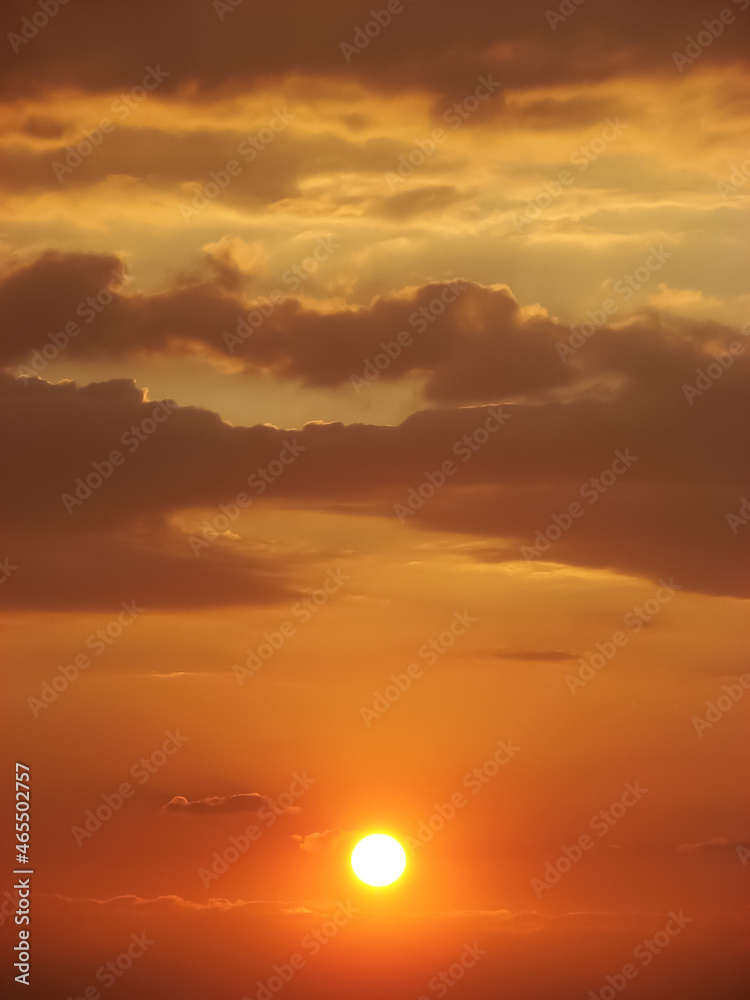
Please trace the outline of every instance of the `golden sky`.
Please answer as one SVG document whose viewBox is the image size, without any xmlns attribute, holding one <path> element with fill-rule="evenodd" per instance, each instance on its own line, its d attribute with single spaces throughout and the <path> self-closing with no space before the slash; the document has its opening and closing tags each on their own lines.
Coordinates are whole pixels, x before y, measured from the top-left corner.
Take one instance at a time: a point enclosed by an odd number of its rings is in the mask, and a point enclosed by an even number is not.
<svg viewBox="0 0 750 1000">
<path fill-rule="evenodd" d="M 750 831 L 745 788 L 750 509 L 748 476 L 750 83 L 746 55 L 750 0 L 729 0 L 725 8 L 636 0 L 537 2 L 391 0 L 371 7 L 341 0 L 8 1 L 2 10 L 7 49 L 0 68 L 0 398 L 4 419 L 2 580 L 8 756 L 31 767 L 33 884 L 31 996 L 223 998 L 473 998 L 742 997 Z M 388 890 L 369 890 L 352 876 L 348 855 L 360 835 L 389 832 L 408 848 L 406 874 Z M 131 968 L 96 975 L 144 933 Z M 12 927 L 13 875 L 7 872 L 0 920 Z"/>
</svg>

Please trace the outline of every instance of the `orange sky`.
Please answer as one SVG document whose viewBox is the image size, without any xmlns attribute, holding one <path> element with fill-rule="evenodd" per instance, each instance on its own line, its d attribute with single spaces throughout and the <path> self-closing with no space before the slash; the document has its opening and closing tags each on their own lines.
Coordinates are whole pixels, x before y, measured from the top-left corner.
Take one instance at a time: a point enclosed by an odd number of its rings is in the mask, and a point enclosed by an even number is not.
<svg viewBox="0 0 750 1000">
<path fill-rule="evenodd" d="M 749 830 L 746 794 L 749 486 L 747 478 L 748 296 L 748 0 L 730 0 L 722 11 L 695 2 L 463 3 L 239 2 L 9 2 L 3 12 L 7 49 L 0 70 L 0 396 L 5 426 L 0 592 L 5 637 L 7 759 L 31 766 L 33 886 L 31 997 L 211 998 L 568 998 L 745 996 Z M 388 831 L 408 847 L 406 875 L 390 888 L 370 891 L 352 876 L 348 858 L 358 835 Z M 18 940 L 10 847 L 0 910 L 7 957 Z M 131 965 L 107 979 L 106 964 L 131 947 Z"/>
</svg>

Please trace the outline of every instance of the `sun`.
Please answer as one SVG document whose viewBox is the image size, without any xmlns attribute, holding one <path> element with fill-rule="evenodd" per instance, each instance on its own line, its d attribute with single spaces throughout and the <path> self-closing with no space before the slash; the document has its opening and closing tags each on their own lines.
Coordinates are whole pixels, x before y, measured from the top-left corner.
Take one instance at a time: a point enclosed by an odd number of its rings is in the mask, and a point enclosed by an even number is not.
<svg viewBox="0 0 750 1000">
<path fill-rule="evenodd" d="M 390 836 L 383 834 L 372 834 L 359 841 L 352 853 L 351 862 L 354 873 L 362 881 L 370 886 L 379 887 L 389 885 L 397 880 L 402 874 L 406 865 L 406 854 L 400 843 Z"/>
</svg>

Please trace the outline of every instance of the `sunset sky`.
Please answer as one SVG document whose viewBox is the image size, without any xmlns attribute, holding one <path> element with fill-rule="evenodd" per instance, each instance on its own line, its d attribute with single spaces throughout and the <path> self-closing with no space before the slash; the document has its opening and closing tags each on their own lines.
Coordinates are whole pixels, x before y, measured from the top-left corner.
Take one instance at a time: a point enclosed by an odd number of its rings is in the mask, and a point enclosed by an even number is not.
<svg viewBox="0 0 750 1000">
<path fill-rule="evenodd" d="M 750 1 L 564 0 L 558 5 L 481 0 L 147 0 L 6 0 L 0 66 L 0 386 L 4 429 L 0 585 L 6 670 L 2 889 L 3 995 L 120 1000 L 424 1000 L 430 998 L 737 1000 L 746 994 L 750 828 L 747 791 L 748 729 L 750 219 Z M 31 767 L 31 986 L 17 983 L 12 795 L 14 762 Z M 353 844 L 374 831 L 394 835 L 408 851 L 406 873 L 389 888 L 368 889 L 350 871 Z"/>
</svg>

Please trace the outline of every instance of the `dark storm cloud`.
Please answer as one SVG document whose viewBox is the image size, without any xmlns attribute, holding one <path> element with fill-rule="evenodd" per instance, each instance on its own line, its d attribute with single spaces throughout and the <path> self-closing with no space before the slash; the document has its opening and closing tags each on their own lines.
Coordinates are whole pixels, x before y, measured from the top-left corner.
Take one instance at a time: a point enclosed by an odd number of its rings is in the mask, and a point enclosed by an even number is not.
<svg viewBox="0 0 750 1000">
<path fill-rule="evenodd" d="M 508 289 L 488 289 L 466 282 L 427 285 L 404 297 L 376 300 L 370 307 L 319 313 L 305 308 L 288 293 L 278 306 L 263 298 L 267 319 L 239 294 L 240 276 L 225 259 L 213 262 L 215 276 L 202 281 L 185 282 L 155 295 L 130 295 L 116 279 L 122 267 L 114 256 L 66 255 L 49 252 L 10 271 L 0 283 L 0 361 L 21 366 L 25 374 L 43 373 L 48 355 L 57 355 L 56 343 L 75 357 L 114 357 L 153 352 L 187 355 L 199 346 L 221 357 L 238 359 L 248 371 L 269 370 L 278 377 L 297 379 L 310 386 L 329 387 L 350 383 L 360 391 L 372 375 L 390 380 L 415 372 L 432 372 L 425 389 L 428 398 L 443 402 L 473 402 L 568 384 L 577 373 L 561 364 L 553 345 L 571 331 L 541 316 L 524 318 Z M 375 357 L 381 366 L 384 342 L 393 345 L 384 370 L 373 368 Z M 393 343 L 402 332 L 406 335 L 400 347 Z M 92 307 L 86 299 L 103 295 Z M 291 271 L 288 289 L 295 287 Z M 64 335 L 69 322 L 74 333 Z"/>
<path fill-rule="evenodd" d="M 51 87 L 75 86 L 92 91 L 134 87 L 142 78 L 147 64 L 160 65 L 170 74 L 161 85 L 162 92 L 176 94 L 188 87 L 198 95 L 221 91 L 233 93 L 258 86 L 265 78 L 304 74 L 325 78 L 355 79 L 379 89 L 398 92 L 411 87 L 461 99 L 479 74 L 494 71 L 508 84 L 525 87 L 643 74 L 678 75 L 671 53 L 685 50 L 686 38 L 703 30 L 703 19 L 715 13 L 699 0 L 689 0 L 681 5 L 643 0 L 611 0 L 606 4 L 583 4 L 553 26 L 548 19 L 549 0 L 532 0 L 523 4 L 486 0 L 445 0 L 438 8 L 408 3 L 358 54 L 342 51 L 342 43 L 353 44 L 356 30 L 372 19 L 369 6 L 353 6 L 349 0 L 281 0 L 275 3 L 244 3 L 222 15 L 206 0 L 135 0 L 128 4 L 103 4 L 96 0 L 78 0 L 62 7 L 45 27 L 27 29 L 28 39 L 7 43 L 0 81 L 17 96 Z M 740 5 L 727 4 L 737 17 L 700 56 L 701 66 L 747 59 Z M 24 18 L 36 10 L 24 0 L 9 0 L 3 10 L 4 32 L 19 35 Z"/>
<path fill-rule="evenodd" d="M 294 599 L 300 591 L 288 578 L 295 571 L 295 563 L 279 554 L 274 559 L 230 551 L 221 545 L 207 545 L 196 555 L 184 536 L 157 517 L 124 526 L 75 530 L 59 524 L 48 530 L 40 521 L 15 532 L 10 527 L 2 532 L 3 543 L 17 569 L 12 572 L 14 586 L 2 592 L 5 609 L 35 608 L 52 612 L 107 611 L 119 609 L 124 599 L 135 599 L 148 610 L 174 611 L 237 605 L 266 606 Z"/>
<path fill-rule="evenodd" d="M 231 503 L 248 488 L 248 477 L 291 447 L 297 455 L 260 501 L 392 518 L 431 473 L 452 459 L 457 471 L 429 502 L 415 505 L 404 519 L 416 528 L 472 534 L 483 540 L 483 561 L 515 561 L 577 500 L 586 514 L 558 534 L 545 557 L 566 564 L 619 571 L 651 578 L 672 577 L 681 588 L 719 595 L 749 596 L 745 536 L 728 528 L 727 513 L 736 510 L 746 489 L 748 365 L 741 358 L 691 406 L 681 390 L 697 348 L 676 320 L 660 331 L 673 350 L 639 342 L 639 330 L 618 354 L 620 368 L 642 350 L 663 359 L 603 396 L 505 407 L 504 425 L 475 448 L 465 445 L 496 411 L 489 407 L 419 411 L 396 427 L 311 423 L 299 432 L 265 426 L 233 427 L 208 411 L 179 406 L 158 426 L 151 417 L 164 403 L 146 400 L 133 383 L 122 380 L 83 387 L 1 378 L 0 412 L 9 430 L 4 439 L 4 523 L 17 533 L 4 546 L 17 565 L 27 564 L 6 582 L 7 599 L 30 605 L 98 601 L 97 586 L 109 591 L 125 578 L 144 605 L 149 603 L 135 582 L 149 583 L 149 568 L 157 564 L 165 587 L 173 585 L 168 606 L 253 602 L 278 597 L 291 567 L 275 564 L 275 574 L 250 552 L 229 542 L 212 546 L 197 560 L 168 520 L 179 511 Z M 595 501 L 582 499 L 582 489 L 611 467 L 617 451 L 631 455 L 630 468 Z M 63 500 L 102 463 L 119 447 L 126 458 L 78 503 Z M 148 426 L 149 432 L 137 449 L 122 449 L 123 435 Z"/>
<path fill-rule="evenodd" d="M 169 288 L 150 294 L 129 294 L 120 260 L 112 255 L 46 253 L 19 263 L 0 278 L 0 362 L 27 376 L 39 375 L 63 351 L 73 358 L 122 358 L 149 354 L 194 355 L 197 350 L 237 362 L 249 373 L 264 371 L 314 387 L 349 386 L 360 395 L 372 381 L 425 375 L 425 398 L 438 403 L 483 403 L 572 386 L 584 379 L 625 379 L 653 389 L 694 382 L 698 368 L 712 362 L 711 350 L 744 341 L 740 332 L 713 321 L 691 321 L 648 309 L 616 329 L 604 326 L 586 338 L 541 313 L 523 311 L 507 287 L 488 288 L 466 281 L 435 283 L 393 297 L 375 299 L 369 306 L 316 312 L 294 298 L 295 276 L 291 268 L 278 299 L 247 299 L 243 290 L 254 282 L 226 254 L 210 256 L 205 277 L 183 278 Z M 336 252 L 323 237 L 309 252 Z M 746 369 L 744 357 L 736 365 Z"/>
</svg>

